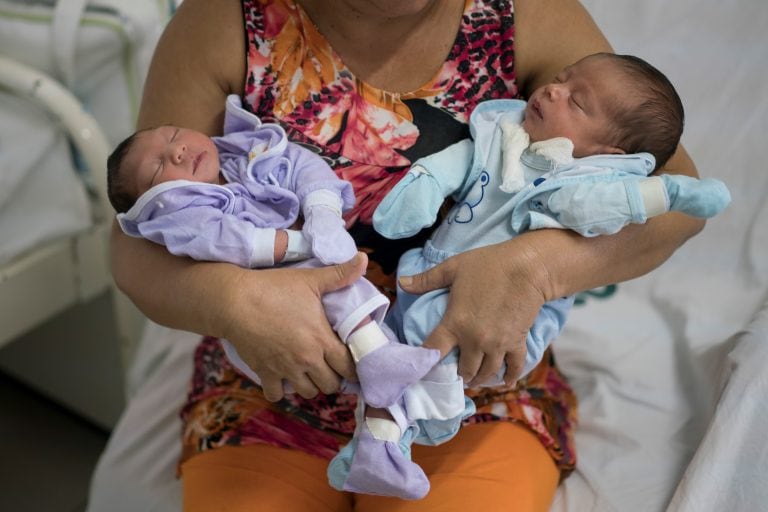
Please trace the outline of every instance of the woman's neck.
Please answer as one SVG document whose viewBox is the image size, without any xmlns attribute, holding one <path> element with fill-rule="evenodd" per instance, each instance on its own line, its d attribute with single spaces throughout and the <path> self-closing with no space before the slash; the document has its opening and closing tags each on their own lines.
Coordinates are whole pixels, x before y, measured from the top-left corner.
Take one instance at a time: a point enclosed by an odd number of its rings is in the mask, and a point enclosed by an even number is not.
<svg viewBox="0 0 768 512">
<path fill-rule="evenodd" d="M 460 24 L 465 0 L 381 0 L 377 1 L 343 0 L 296 0 L 353 74 L 361 80 L 377 88 L 394 92 L 407 92 L 417 89 L 432 78 L 441 67 L 452 47 Z"/>
</svg>

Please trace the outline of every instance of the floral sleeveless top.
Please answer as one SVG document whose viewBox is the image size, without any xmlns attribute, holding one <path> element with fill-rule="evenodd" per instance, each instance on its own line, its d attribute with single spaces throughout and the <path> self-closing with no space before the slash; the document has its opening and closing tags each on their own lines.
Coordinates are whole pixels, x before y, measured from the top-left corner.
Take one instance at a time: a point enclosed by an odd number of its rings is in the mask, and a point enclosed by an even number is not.
<svg viewBox="0 0 768 512">
<path fill-rule="evenodd" d="M 295 0 L 242 0 L 247 46 L 247 73 L 243 105 L 265 121 L 281 123 L 291 140 L 321 155 L 341 178 L 353 183 L 357 204 L 346 216 L 348 227 L 361 250 L 368 253 L 370 262 L 366 277 L 393 300 L 395 272 L 399 256 L 406 250 L 423 244 L 429 231 L 405 240 L 386 240 L 371 227 L 373 211 L 384 196 L 407 171 L 412 162 L 469 136 L 468 117 L 478 103 L 487 99 L 518 97 L 514 65 L 514 14 L 510 0 L 466 0 L 462 21 L 450 54 L 431 80 L 415 91 L 402 95 L 379 90 L 355 78 Z M 291 394 L 276 404 L 266 401 L 259 387 L 230 366 L 216 338 L 205 337 L 195 352 L 195 370 L 187 402 L 181 414 L 184 422 L 182 461 L 202 451 L 228 445 L 263 443 L 300 450 L 329 459 L 349 440 L 354 430 L 355 395 L 322 395 L 310 400 Z M 573 431 L 576 420 L 576 399 L 564 376 L 557 369 L 550 351 L 536 369 L 514 387 L 485 389 L 468 393 L 477 404 L 477 413 L 465 422 L 516 421 L 533 430 L 563 472 L 573 469 L 575 462 Z"/>
</svg>

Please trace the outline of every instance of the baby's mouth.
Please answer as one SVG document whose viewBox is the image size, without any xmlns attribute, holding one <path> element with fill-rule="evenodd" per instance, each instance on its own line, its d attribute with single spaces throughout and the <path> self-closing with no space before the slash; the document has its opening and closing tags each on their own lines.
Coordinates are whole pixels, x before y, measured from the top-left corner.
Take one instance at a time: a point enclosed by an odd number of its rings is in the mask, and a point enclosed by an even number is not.
<svg viewBox="0 0 768 512">
<path fill-rule="evenodd" d="M 532 104 L 532 109 L 538 118 L 543 119 L 543 115 L 541 110 L 539 101 L 538 100 L 534 100 Z"/>
<path fill-rule="evenodd" d="M 202 153 L 198 154 L 195 158 L 193 162 L 193 175 L 195 174 L 200 163 L 203 159 L 205 157 L 206 153 L 204 150 Z"/>
</svg>

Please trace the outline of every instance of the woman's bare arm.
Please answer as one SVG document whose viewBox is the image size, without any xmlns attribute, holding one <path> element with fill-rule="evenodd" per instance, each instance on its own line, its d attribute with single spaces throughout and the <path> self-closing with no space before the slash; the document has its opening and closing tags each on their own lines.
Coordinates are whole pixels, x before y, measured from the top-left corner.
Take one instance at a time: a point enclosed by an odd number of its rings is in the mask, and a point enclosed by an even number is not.
<svg viewBox="0 0 768 512">
<path fill-rule="evenodd" d="M 352 263 L 315 270 L 246 270 L 229 264 L 197 262 L 173 256 L 161 246 L 124 235 L 115 224 L 112 231 L 112 271 L 118 285 L 150 319 L 167 326 L 227 338 L 237 347 L 241 356 L 261 376 L 266 397 L 275 400 L 282 397 L 282 379 L 288 380 L 301 395 L 311 397 L 319 391 L 332 392 L 339 388 L 339 375 L 354 379 L 354 369 L 347 350 L 330 328 L 321 306 L 320 295 L 356 280 L 364 272 L 365 258 L 360 256 Z M 238 0 L 186 0 L 170 22 L 157 47 L 145 87 L 138 124 L 142 128 L 168 123 L 195 129 L 213 135 L 221 132 L 226 94 L 241 92 L 245 74 L 245 51 L 241 8 Z"/>
<path fill-rule="evenodd" d="M 502 363 L 506 361 L 508 367 L 505 379 L 509 384 L 519 376 L 525 355 L 525 337 L 543 303 L 583 290 L 636 278 L 659 266 L 679 247 L 703 228 L 704 221 L 676 213 L 669 213 L 649 220 L 644 226 L 630 225 L 615 235 L 587 239 L 571 232 L 560 230 L 543 230 L 527 233 L 510 241 L 460 254 L 427 272 L 413 277 L 412 284 L 403 286 L 410 292 L 419 293 L 442 287 L 451 287 L 450 299 L 445 318 L 424 344 L 445 352 L 456 345 L 461 348 L 459 371 L 467 382 L 478 385 L 496 374 Z M 611 47 L 591 18 L 577 0 L 515 0 L 516 29 L 516 69 L 523 92 L 528 93 L 551 80 L 565 66 L 595 52 L 612 51 Z M 681 146 L 665 167 L 664 172 L 698 176 L 695 166 Z"/>
</svg>

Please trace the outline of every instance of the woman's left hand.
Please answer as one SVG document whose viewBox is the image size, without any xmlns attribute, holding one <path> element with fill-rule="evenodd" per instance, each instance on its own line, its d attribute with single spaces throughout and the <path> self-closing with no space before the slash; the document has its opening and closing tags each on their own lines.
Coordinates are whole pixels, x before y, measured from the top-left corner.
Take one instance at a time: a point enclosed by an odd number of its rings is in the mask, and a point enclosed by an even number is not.
<svg viewBox="0 0 768 512">
<path fill-rule="evenodd" d="M 406 292 L 418 294 L 441 288 L 451 288 L 446 314 L 441 322 L 424 342 L 423 347 L 439 349 L 444 357 L 453 347 L 460 347 L 458 372 L 469 386 L 478 386 L 496 375 L 504 362 L 508 365 L 503 379 L 510 385 L 516 382 L 523 368 L 526 354 L 526 336 L 546 298 L 544 290 L 548 289 L 548 273 L 541 263 L 535 248 L 520 237 L 508 242 L 479 248 L 456 255 L 424 273 L 402 278 L 399 283 Z"/>
</svg>

